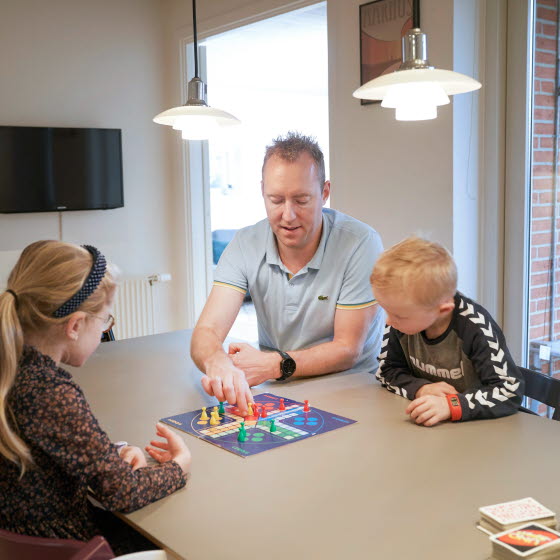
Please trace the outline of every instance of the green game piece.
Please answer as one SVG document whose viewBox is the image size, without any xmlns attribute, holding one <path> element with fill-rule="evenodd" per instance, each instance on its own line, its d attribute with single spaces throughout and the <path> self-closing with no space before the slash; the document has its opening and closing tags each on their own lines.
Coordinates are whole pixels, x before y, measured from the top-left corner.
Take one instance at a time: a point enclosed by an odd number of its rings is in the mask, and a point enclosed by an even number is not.
<svg viewBox="0 0 560 560">
<path fill-rule="evenodd" d="M 270 432 L 274 432 L 278 430 L 277 429 L 275 425 L 275 421 L 273 418 L 270 422 Z"/>
<path fill-rule="evenodd" d="M 224 402 L 219 402 L 219 411 L 218 409 L 219 414 L 224 414 L 225 412 L 224 406 Z"/>
<path fill-rule="evenodd" d="M 245 430 L 243 426 L 241 426 L 238 433 L 237 441 L 240 442 L 245 442 L 247 437 Z"/>
</svg>

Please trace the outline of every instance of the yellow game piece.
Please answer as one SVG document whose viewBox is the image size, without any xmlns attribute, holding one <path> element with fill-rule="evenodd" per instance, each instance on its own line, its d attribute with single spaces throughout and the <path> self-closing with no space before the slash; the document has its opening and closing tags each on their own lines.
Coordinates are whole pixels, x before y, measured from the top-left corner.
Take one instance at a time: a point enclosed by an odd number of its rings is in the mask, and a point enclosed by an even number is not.
<svg viewBox="0 0 560 560">
<path fill-rule="evenodd" d="M 213 411 L 219 419 L 219 417 L 218 406 L 214 406 Z"/>
<path fill-rule="evenodd" d="M 220 420 L 218 415 L 217 412 L 213 412 L 215 411 L 211 412 L 210 425 L 218 425 L 220 424 Z"/>
<path fill-rule="evenodd" d="M 253 416 L 254 412 L 253 413 L 252 403 L 248 403 L 248 414 L 249 416 Z"/>
<path fill-rule="evenodd" d="M 202 413 L 200 419 L 203 420 L 208 420 L 209 418 L 207 413 L 206 412 L 206 407 L 203 407 L 202 409 Z"/>
</svg>

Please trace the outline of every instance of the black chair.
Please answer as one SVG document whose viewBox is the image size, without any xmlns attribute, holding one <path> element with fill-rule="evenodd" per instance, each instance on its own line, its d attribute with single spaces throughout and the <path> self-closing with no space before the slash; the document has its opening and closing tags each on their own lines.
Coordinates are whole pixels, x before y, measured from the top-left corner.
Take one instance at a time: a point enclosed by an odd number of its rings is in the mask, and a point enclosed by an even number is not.
<svg viewBox="0 0 560 560">
<path fill-rule="evenodd" d="M 103 333 L 101 338 L 101 342 L 104 342 L 115 341 L 115 337 L 113 332 L 113 328 L 108 331 Z"/>
<path fill-rule="evenodd" d="M 560 420 L 560 380 L 541 373 L 520 366 L 519 369 L 523 375 L 525 382 L 525 396 L 529 398 L 540 402 L 554 409 L 552 419 L 556 420 Z"/>
</svg>

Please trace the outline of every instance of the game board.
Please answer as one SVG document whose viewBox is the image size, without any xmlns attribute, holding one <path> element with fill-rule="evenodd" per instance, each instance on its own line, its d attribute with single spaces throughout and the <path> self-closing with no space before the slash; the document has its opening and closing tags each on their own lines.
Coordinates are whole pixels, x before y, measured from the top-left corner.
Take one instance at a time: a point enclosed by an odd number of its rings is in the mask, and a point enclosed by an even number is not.
<svg viewBox="0 0 560 560">
<path fill-rule="evenodd" d="M 269 393 L 264 393 L 254 397 L 255 404 L 266 408 L 266 418 L 253 416 L 242 417 L 235 406 L 225 404 L 218 425 L 210 425 L 209 420 L 201 420 L 202 409 L 162 419 L 161 421 L 242 457 L 254 455 L 278 447 L 343 427 L 357 421 L 311 407 L 308 412 L 304 411 L 304 403 L 285 398 Z M 238 432 L 244 419 L 247 438 L 244 442 L 238 442 Z M 271 420 L 274 420 L 276 431 L 270 432 Z M 281 399 L 286 410 L 279 410 Z M 213 407 L 207 407 L 209 415 Z"/>
</svg>

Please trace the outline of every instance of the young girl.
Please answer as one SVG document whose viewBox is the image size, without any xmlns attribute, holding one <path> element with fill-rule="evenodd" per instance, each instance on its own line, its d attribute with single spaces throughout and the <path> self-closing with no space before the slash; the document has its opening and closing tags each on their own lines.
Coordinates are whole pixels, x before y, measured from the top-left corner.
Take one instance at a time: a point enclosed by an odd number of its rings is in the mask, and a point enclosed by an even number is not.
<svg viewBox="0 0 560 560">
<path fill-rule="evenodd" d="M 96 248 L 89 246 L 80 247 L 55 241 L 40 241 L 30 245 L 24 250 L 9 277 L 7 290 L 0 295 L 0 528 L 27 535 L 86 540 L 104 532 L 115 552 L 128 552 L 127 548 L 107 535 L 105 514 L 88 502 L 88 486 L 107 510 L 130 512 L 159 499 L 184 486 L 191 459 L 189 450 L 181 438 L 163 425 L 157 424 L 157 435 L 168 441 L 154 441 L 146 450 L 159 464 L 148 467 L 142 451 L 132 447 L 118 448 L 100 427 L 79 387 L 59 364 L 81 366 L 98 346 L 103 332 L 109 330 L 114 322 L 110 311 L 116 284 L 103 256 Z"/>
</svg>

